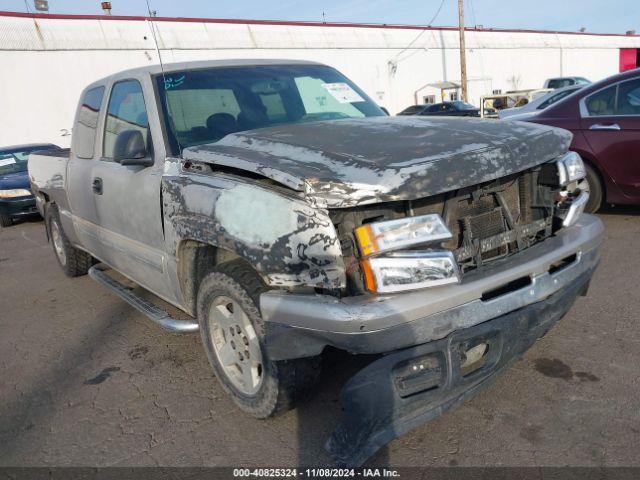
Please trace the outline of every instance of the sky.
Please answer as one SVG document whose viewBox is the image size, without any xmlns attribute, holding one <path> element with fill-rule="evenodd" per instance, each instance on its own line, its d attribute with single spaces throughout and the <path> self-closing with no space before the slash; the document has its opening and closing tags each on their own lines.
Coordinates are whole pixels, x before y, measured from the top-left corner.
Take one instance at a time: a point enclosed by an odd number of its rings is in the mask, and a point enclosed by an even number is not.
<svg viewBox="0 0 640 480">
<path fill-rule="evenodd" d="M 320 21 L 427 25 L 443 4 L 432 25 L 447 26 L 457 25 L 457 0 L 324 0 L 320 1 L 282 0 L 276 1 L 254 0 L 219 1 L 213 0 L 148 0 L 152 10 L 156 11 L 158 16 Z M 488 28 L 511 28 L 576 31 L 584 27 L 587 32 L 610 33 L 624 33 L 628 30 L 637 30 L 640 34 L 640 0 L 465 0 L 465 16 L 467 26 L 481 25 Z M 99 0 L 48 0 L 50 13 L 73 14 L 102 14 Z M 112 0 L 112 15 L 146 15 L 147 9 L 145 0 Z M 0 0 L 0 11 L 14 11 L 25 12 L 28 6 L 34 12 L 33 0 Z"/>
</svg>

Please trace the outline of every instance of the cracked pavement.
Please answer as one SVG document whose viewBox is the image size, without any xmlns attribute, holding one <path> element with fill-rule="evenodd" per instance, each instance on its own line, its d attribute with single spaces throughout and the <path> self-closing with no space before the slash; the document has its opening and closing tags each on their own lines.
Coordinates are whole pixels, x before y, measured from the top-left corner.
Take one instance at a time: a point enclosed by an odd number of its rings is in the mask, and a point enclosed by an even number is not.
<svg viewBox="0 0 640 480">
<path fill-rule="evenodd" d="M 339 386 L 368 361 L 335 351 L 324 356 L 322 377 L 312 398 L 295 410 L 266 421 L 255 420 L 237 409 L 216 381 L 206 359 L 197 334 L 177 335 L 165 332 L 86 276 L 74 279 L 64 277 L 46 240 L 42 221 L 32 220 L 0 230 L 0 392 L 0 466 L 287 466 L 328 464 L 322 445 L 339 419 Z M 640 335 L 638 331 L 640 268 L 640 208 L 616 208 L 600 214 L 608 230 L 601 265 L 593 279 L 588 297 L 579 299 L 567 316 L 508 371 L 471 401 L 389 444 L 367 463 L 378 466 L 640 466 Z"/>
</svg>

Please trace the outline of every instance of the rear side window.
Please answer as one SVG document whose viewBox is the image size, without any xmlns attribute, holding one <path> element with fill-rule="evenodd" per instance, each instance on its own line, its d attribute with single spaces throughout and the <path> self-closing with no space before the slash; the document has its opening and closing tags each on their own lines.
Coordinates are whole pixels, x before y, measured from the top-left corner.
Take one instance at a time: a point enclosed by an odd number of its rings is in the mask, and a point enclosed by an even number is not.
<svg viewBox="0 0 640 480">
<path fill-rule="evenodd" d="M 593 94 L 586 99 L 585 103 L 589 116 L 601 116 L 612 115 L 614 114 L 615 104 L 617 85 L 613 85 Z"/>
<path fill-rule="evenodd" d="M 104 93 L 104 87 L 100 86 L 87 91 L 84 96 L 78 112 L 75 129 L 73 137 L 74 143 L 73 149 L 77 157 L 89 159 L 93 158 L 94 154 L 94 149 L 99 113 Z"/>
<path fill-rule="evenodd" d="M 109 158 L 113 158 L 116 139 L 117 135 L 122 132 L 128 130 L 138 130 L 142 133 L 145 143 L 149 148 L 150 142 L 149 125 L 148 118 L 141 85 L 137 80 L 126 80 L 114 84 L 108 104 L 104 136 L 104 157 Z"/>
</svg>

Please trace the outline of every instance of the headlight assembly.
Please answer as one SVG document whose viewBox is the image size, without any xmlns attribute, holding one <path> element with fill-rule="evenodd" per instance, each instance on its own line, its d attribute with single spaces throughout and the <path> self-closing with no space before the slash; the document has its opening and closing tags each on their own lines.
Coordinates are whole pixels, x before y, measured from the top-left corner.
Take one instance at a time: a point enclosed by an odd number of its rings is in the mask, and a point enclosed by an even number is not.
<svg viewBox="0 0 640 480">
<path fill-rule="evenodd" d="M 0 198 L 12 198 L 30 196 L 33 194 L 28 190 L 26 189 L 9 189 L 7 190 L 0 190 Z"/>
<path fill-rule="evenodd" d="M 367 224 L 357 228 L 355 233 L 362 256 L 367 256 L 379 253 L 403 248 L 413 245 L 449 240 L 453 236 L 437 213 L 419 216 Z"/>
<path fill-rule="evenodd" d="M 585 178 L 586 174 L 586 170 L 583 162 L 580 156 L 574 152 L 568 152 L 557 161 L 559 180 L 561 186 L 565 186 L 571 183 Z"/>
<path fill-rule="evenodd" d="M 387 293 L 411 290 L 460 282 L 460 275 L 456 260 L 451 251 L 431 251 L 419 252 L 413 251 L 409 252 L 398 253 L 383 257 L 372 257 L 361 261 L 367 290 L 374 293 Z"/>
</svg>

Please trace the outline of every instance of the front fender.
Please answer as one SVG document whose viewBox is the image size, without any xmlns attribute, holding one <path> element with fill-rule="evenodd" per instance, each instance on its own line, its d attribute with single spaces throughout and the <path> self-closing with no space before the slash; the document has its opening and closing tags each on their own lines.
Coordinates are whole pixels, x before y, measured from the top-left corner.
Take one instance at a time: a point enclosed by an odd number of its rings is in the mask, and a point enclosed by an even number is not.
<svg viewBox="0 0 640 480">
<path fill-rule="evenodd" d="M 344 288 L 346 284 L 345 270 L 338 238 L 333 224 L 326 211 L 314 208 L 302 200 L 263 184 L 232 175 L 218 174 L 183 174 L 163 177 L 163 204 L 165 235 L 170 250 L 175 257 L 180 242 L 186 239 L 195 240 L 228 250 L 249 262 L 268 285 L 276 287 L 306 286 L 328 288 Z"/>
</svg>

